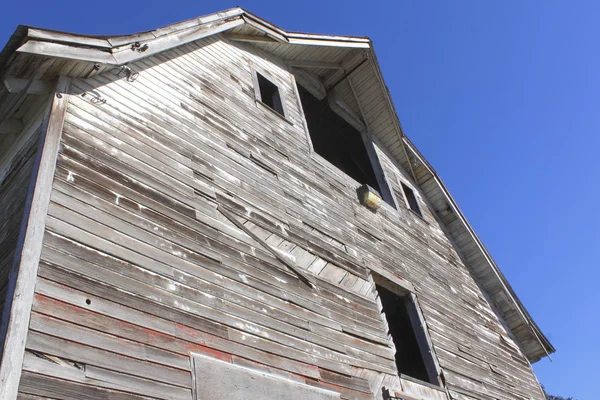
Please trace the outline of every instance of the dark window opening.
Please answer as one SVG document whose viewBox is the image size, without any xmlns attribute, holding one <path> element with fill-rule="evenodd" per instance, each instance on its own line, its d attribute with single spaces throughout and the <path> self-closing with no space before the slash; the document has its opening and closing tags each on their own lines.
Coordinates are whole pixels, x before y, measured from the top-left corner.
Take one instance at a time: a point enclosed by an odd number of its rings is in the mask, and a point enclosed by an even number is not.
<svg viewBox="0 0 600 400">
<path fill-rule="evenodd" d="M 409 187 L 403 183 L 402 184 L 402 188 L 406 199 L 408 204 L 409 209 L 413 211 L 417 214 L 422 217 L 422 213 L 419 206 L 413 190 Z"/>
<path fill-rule="evenodd" d="M 411 300 L 410 294 L 402 295 L 397 294 L 381 286 L 375 285 L 380 298 L 389 328 L 389 332 L 392 337 L 396 350 L 395 360 L 399 373 L 428 383 L 437 384 L 437 379 L 432 371 L 432 362 L 431 355 L 427 347 L 426 342 L 425 334 L 420 325 L 416 320 L 418 319 L 414 303 Z M 411 313 L 413 316 L 411 321 Z"/>
<path fill-rule="evenodd" d="M 335 166 L 361 184 L 367 184 L 377 191 L 387 203 L 393 205 L 393 200 L 386 195 L 387 191 L 382 193 L 374 170 L 360 132 L 356 129 L 329 107 L 327 99 L 319 100 L 298 84 L 298 89 L 314 151 Z"/>
<path fill-rule="evenodd" d="M 281 115 L 284 116 L 283 106 L 279 89 L 274 83 L 269 80 L 259 73 L 257 73 L 257 78 L 260 94 L 260 99 L 262 103 L 263 103 Z"/>
</svg>

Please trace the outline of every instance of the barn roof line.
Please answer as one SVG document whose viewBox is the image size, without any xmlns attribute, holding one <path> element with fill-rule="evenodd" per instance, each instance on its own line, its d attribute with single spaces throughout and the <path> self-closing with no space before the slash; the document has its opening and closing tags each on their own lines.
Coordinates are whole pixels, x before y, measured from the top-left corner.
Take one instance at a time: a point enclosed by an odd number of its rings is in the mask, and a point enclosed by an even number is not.
<svg viewBox="0 0 600 400">
<path fill-rule="evenodd" d="M 367 38 L 361 37 L 326 35 L 291 32 L 287 32 L 240 8 L 235 8 L 225 11 L 188 20 L 150 31 L 128 35 L 81 35 L 21 25 L 11 39 L 17 39 L 23 42 L 13 51 L 119 66 L 168 50 L 199 39 L 226 31 L 243 24 L 248 24 L 264 32 L 266 36 L 274 41 L 302 45 L 320 45 L 340 47 L 371 48 L 371 41 Z M 146 51 L 131 48 L 138 43 L 148 46 Z M 8 40 L 10 45 L 13 40 Z"/>
<path fill-rule="evenodd" d="M 311 34 L 286 31 L 238 7 L 170 25 L 154 30 L 130 35 L 96 36 L 74 34 L 20 25 L 0 54 L 0 76 L 5 79 L 9 61 L 20 54 L 25 54 L 78 61 L 106 66 L 121 66 L 206 37 L 232 30 L 242 25 L 253 27 L 254 35 L 245 38 L 240 34 L 237 39 L 273 44 L 311 46 L 322 46 L 355 49 L 367 55 L 371 70 L 377 77 L 399 140 L 400 151 L 389 150 L 395 154 L 398 162 L 411 172 L 416 184 L 420 186 L 427 182 L 428 190 L 423 190 L 440 220 L 447 227 L 452 226 L 452 236 L 467 244 L 456 243 L 471 271 L 493 302 L 498 306 L 498 297 L 507 306 L 498 308 L 512 333 L 519 343 L 521 348 L 530 361 L 534 362 L 556 351 L 529 314 L 521 302 L 435 171 L 404 134 L 391 98 L 386 86 L 370 39 L 363 37 Z M 476 250 L 467 256 L 463 248 L 468 245 Z M 415 168 L 421 172 L 415 175 Z"/>
</svg>

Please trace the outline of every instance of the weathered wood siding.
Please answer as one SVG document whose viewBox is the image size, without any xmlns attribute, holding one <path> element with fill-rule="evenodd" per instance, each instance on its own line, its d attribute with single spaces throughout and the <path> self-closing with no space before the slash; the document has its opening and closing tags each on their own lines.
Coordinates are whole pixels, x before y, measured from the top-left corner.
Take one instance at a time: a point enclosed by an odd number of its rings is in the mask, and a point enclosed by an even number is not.
<svg viewBox="0 0 600 400">
<path fill-rule="evenodd" d="M 7 134 L 0 136 L 0 316 L 6 299 L 6 292 L 9 274 L 13 265 L 18 238 L 21 229 L 26 197 L 30 185 L 33 166 L 37 149 L 42 121 L 43 110 L 46 103 L 42 98 L 32 104 L 24 104 L 16 114 L 24 124 L 22 131 L 17 134 Z"/>
<path fill-rule="evenodd" d="M 213 37 L 154 56 L 130 66 L 140 74 L 136 82 L 127 82 L 113 70 L 89 79 L 73 81 L 46 229 L 20 389 L 22 394 L 64 399 L 134 398 L 192 399 L 189 352 L 203 354 L 340 392 L 345 399 L 372 399 L 384 384 L 418 395 L 422 388 L 397 379 L 393 353 L 368 270 L 412 282 L 417 296 L 450 393 L 457 399 L 542 399 L 529 364 L 516 347 L 415 186 L 424 214 L 423 220 L 405 208 L 398 179 L 410 184 L 405 174 L 381 148 L 378 153 L 399 204 L 398 211 L 387 206 L 376 215 L 356 203 L 356 183 L 315 155 L 311 155 L 292 77 L 284 65 L 248 45 L 233 43 Z M 253 99 L 252 67 L 283 87 L 288 116 L 285 120 Z M 318 290 L 311 289 L 281 262 L 282 257 L 316 276 Z M 231 215 L 254 234 L 252 239 L 223 214 Z"/>
</svg>

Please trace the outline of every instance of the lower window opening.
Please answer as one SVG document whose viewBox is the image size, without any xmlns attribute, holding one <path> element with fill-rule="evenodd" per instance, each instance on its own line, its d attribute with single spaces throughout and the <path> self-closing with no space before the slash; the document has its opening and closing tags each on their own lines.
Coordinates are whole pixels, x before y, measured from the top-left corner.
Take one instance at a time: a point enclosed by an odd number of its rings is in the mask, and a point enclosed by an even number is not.
<svg viewBox="0 0 600 400">
<path fill-rule="evenodd" d="M 416 314 L 416 310 L 409 293 L 402 295 L 395 293 L 384 287 L 376 285 L 377 292 L 378 292 L 389 328 L 389 332 L 396 348 L 396 352 L 395 359 L 399 374 L 405 375 L 432 384 L 438 384 L 435 374 L 431 372 L 433 360 L 430 353 L 423 341 L 425 341 L 425 334 L 422 330 L 423 328 L 415 322 Z"/>
<path fill-rule="evenodd" d="M 393 205 L 393 200 L 386 198 L 386 192 L 382 192 L 360 132 L 356 129 L 329 107 L 327 99 L 319 100 L 300 85 L 297 85 L 300 97 L 314 151 L 353 179 L 362 184 L 367 184 L 377 191 L 387 203 Z"/>
</svg>

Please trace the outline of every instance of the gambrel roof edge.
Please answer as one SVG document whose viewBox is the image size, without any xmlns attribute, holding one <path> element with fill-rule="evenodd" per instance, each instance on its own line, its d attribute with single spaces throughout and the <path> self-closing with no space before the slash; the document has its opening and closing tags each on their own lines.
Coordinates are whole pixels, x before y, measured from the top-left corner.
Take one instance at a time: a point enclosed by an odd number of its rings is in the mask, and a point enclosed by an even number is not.
<svg viewBox="0 0 600 400">
<path fill-rule="evenodd" d="M 553 347 L 533 320 L 482 243 L 435 171 L 404 134 L 391 98 L 386 86 L 370 39 L 363 37 L 341 36 L 288 32 L 240 8 L 232 9 L 192 19 L 147 32 L 122 36 L 94 36 L 73 34 L 24 26 L 19 26 L 0 54 L 0 76 L 5 79 L 11 62 L 18 54 L 27 54 L 55 59 L 71 60 L 88 64 L 90 69 L 95 68 L 120 66 L 210 36 L 231 30 L 242 25 L 249 25 L 262 35 L 254 37 L 253 41 L 259 39 L 267 43 L 363 49 L 369 60 L 368 65 L 376 76 L 391 114 L 397 138 L 394 142 L 397 147 L 389 150 L 413 177 L 452 236 L 471 272 L 494 303 L 528 359 L 534 362 L 555 351 Z"/>
</svg>

